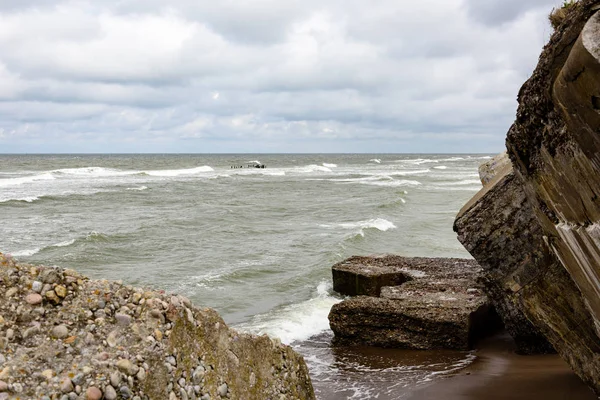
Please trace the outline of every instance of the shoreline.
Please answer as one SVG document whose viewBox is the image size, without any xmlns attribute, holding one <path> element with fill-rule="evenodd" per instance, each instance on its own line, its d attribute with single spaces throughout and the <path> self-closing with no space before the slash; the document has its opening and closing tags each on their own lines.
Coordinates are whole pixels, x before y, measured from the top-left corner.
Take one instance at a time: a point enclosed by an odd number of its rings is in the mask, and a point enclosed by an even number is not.
<svg viewBox="0 0 600 400">
<path fill-rule="evenodd" d="M 435 381 L 408 394 L 405 398 L 409 400 L 432 400 L 436 399 L 457 400 L 492 400 L 496 399 L 527 400 L 533 399 L 556 400 L 594 400 L 598 399 L 591 390 L 570 368 L 557 354 L 549 355 L 519 355 L 515 353 L 515 344 L 506 332 L 483 340 L 479 344 L 476 351 L 477 359 L 470 365 L 453 376 Z"/>
</svg>

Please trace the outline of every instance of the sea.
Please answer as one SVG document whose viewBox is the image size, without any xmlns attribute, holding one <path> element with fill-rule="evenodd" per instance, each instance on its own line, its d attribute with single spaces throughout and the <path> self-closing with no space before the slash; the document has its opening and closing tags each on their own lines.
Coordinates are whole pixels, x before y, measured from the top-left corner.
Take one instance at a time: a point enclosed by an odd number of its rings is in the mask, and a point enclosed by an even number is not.
<svg viewBox="0 0 600 400">
<path fill-rule="evenodd" d="M 223 154 L 51 154 L 45 155 L 0 155 L 0 250 L 26 263 L 54 265 L 75 269 L 93 278 L 120 280 L 128 284 L 160 289 L 189 297 L 196 305 L 213 307 L 230 326 L 242 331 L 273 336 L 290 345 L 306 358 L 318 399 L 401 399 L 428 382 L 455 374 L 477 358 L 473 352 L 445 351 L 434 352 L 334 346 L 327 318 L 331 306 L 343 299 L 332 290 L 331 265 L 351 256 L 393 253 L 408 256 L 447 257 L 471 257 L 457 240 L 451 226 L 458 211 L 481 187 L 476 168 L 491 156 L 481 154 Z M 258 162 L 266 168 L 252 167 Z"/>
</svg>

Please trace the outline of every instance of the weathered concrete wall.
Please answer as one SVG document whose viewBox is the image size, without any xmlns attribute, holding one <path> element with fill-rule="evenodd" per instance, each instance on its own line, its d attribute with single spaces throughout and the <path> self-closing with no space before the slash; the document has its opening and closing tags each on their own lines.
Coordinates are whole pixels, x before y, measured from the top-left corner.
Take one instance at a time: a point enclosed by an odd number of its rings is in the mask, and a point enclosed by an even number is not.
<svg viewBox="0 0 600 400">
<path fill-rule="evenodd" d="M 332 267 L 334 286 L 348 295 L 357 295 L 333 306 L 329 315 L 330 325 L 338 342 L 400 348 L 423 349 L 469 349 L 481 337 L 500 327 L 497 315 L 482 292 L 477 280 L 482 269 L 475 261 L 451 258 L 410 258 L 392 255 L 375 257 L 352 257 Z M 381 286 L 382 282 L 390 283 L 394 286 Z"/>
<path fill-rule="evenodd" d="M 526 276 L 533 276 L 511 296 L 518 300 L 527 318 L 544 333 L 560 354 L 567 360 L 578 375 L 600 395 L 600 198 L 600 52 L 600 15 L 596 14 L 600 7 L 599 0 L 581 0 L 570 8 L 564 21 L 551 38 L 541 55 L 537 68 L 519 92 L 517 118 L 507 134 L 507 150 L 514 168 L 514 193 L 522 191 L 533 216 L 531 223 L 540 231 L 531 237 L 535 240 L 528 246 L 517 236 L 507 238 L 504 244 L 488 235 L 481 240 L 497 243 L 493 256 L 501 259 L 515 251 L 515 246 L 529 258 L 524 264 L 534 268 Z M 473 235 L 488 222 L 474 220 L 458 229 Z M 508 214 L 519 213 L 518 207 L 505 205 L 503 218 L 514 223 L 529 222 L 516 220 Z M 469 202 L 472 207 L 479 201 L 486 207 L 499 199 L 487 197 Z M 520 230 L 515 228 L 514 233 L 521 236 Z M 469 238 L 468 243 L 477 244 Z"/>
</svg>

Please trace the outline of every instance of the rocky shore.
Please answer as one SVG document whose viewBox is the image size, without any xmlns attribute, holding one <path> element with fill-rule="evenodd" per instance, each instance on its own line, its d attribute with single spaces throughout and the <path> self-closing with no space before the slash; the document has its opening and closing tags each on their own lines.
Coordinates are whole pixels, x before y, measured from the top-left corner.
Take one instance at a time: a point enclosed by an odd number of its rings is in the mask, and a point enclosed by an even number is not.
<svg viewBox="0 0 600 400">
<path fill-rule="evenodd" d="M 0 252 L 0 399 L 86 400 L 143 399 L 157 400 L 228 399 L 315 399 L 305 361 L 289 347 L 269 337 L 242 334 L 228 328 L 215 310 L 194 307 L 187 298 L 158 291 L 138 288 L 104 280 L 91 280 L 72 270 L 55 267 L 22 265 Z"/>
</svg>

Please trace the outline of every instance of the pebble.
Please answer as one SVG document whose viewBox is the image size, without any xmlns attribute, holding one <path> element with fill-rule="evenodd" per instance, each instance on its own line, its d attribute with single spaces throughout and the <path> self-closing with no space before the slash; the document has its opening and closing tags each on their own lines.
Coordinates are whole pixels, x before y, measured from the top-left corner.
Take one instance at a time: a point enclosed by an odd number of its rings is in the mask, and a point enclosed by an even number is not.
<svg viewBox="0 0 600 400">
<path fill-rule="evenodd" d="M 43 286 L 42 282 L 38 281 L 33 281 L 32 286 L 32 290 L 37 293 L 40 293 L 42 290 Z"/>
<path fill-rule="evenodd" d="M 86 399 L 89 400 L 100 400 L 102 397 L 102 391 L 96 387 L 92 386 L 90 386 L 86 391 Z"/>
<path fill-rule="evenodd" d="M 181 400 L 188 400 L 188 396 L 187 393 L 184 388 L 180 388 L 180 396 Z"/>
<path fill-rule="evenodd" d="M 0 381 L 0 392 L 6 392 L 8 389 L 8 384 L 6 382 L 2 381 Z"/>
<path fill-rule="evenodd" d="M 116 313 L 115 316 L 115 318 L 118 324 L 124 326 L 126 326 L 130 324 L 132 319 L 132 317 L 126 314 L 120 313 Z"/>
<path fill-rule="evenodd" d="M 85 381 L 84 376 L 84 374 L 80 373 L 74 377 L 72 378 L 72 382 L 76 385 L 81 385 Z"/>
<path fill-rule="evenodd" d="M 119 342 L 118 337 L 119 333 L 118 330 L 112 330 L 108 335 L 106 339 L 107 342 L 110 347 L 115 347 L 118 343 Z"/>
<path fill-rule="evenodd" d="M 117 387 L 120 384 L 121 380 L 121 375 L 119 372 L 115 371 L 116 372 L 111 373 L 110 378 L 110 382 L 113 387 Z"/>
<path fill-rule="evenodd" d="M 37 293 L 31 293 L 26 296 L 25 300 L 28 304 L 32 305 L 36 305 L 41 303 L 43 299 L 41 295 Z"/>
<path fill-rule="evenodd" d="M 50 301 L 55 304 L 56 304 L 60 303 L 60 299 L 56 294 L 54 290 L 50 290 L 45 293 L 45 297 Z"/>
<path fill-rule="evenodd" d="M 176 366 L 177 364 L 175 357 L 171 356 L 168 356 L 166 359 L 167 362 L 173 366 Z"/>
<path fill-rule="evenodd" d="M 139 368 L 130 361 L 126 359 L 120 359 L 116 364 L 117 368 L 122 372 L 128 375 L 134 375 L 138 372 Z"/>
<path fill-rule="evenodd" d="M 47 380 L 51 380 L 54 375 L 54 371 L 51 369 L 47 369 L 43 371 L 42 371 L 41 375 Z"/>
<path fill-rule="evenodd" d="M 68 393 L 74 390 L 74 387 L 72 381 L 67 377 L 65 377 L 60 380 L 60 389 L 62 393 Z"/>
<path fill-rule="evenodd" d="M 228 387 L 226 383 L 224 383 L 218 387 L 217 391 L 219 395 L 219 396 L 224 397 L 227 395 L 228 391 Z"/>
<path fill-rule="evenodd" d="M 54 290 L 57 295 L 58 296 L 62 298 L 66 297 L 67 293 L 67 289 L 63 286 L 61 285 L 57 285 L 54 289 Z"/>
<path fill-rule="evenodd" d="M 8 330 L 7 328 L 6 335 L 6 339 L 10 341 L 14 336 L 14 330 L 9 328 Z"/>
<path fill-rule="evenodd" d="M 136 376 L 139 381 L 144 381 L 146 378 L 146 373 L 144 369 L 145 368 L 140 368 Z"/>
<path fill-rule="evenodd" d="M 55 326 L 52 330 L 52 337 L 59 339 L 61 339 L 67 337 L 69 332 L 67 327 L 66 326 L 61 324 L 62 325 Z"/>
<path fill-rule="evenodd" d="M 18 288 L 17 287 L 13 287 L 9 289 L 8 289 L 5 294 L 5 297 L 8 298 L 12 297 L 14 295 L 18 292 Z"/>
<path fill-rule="evenodd" d="M 117 394 L 113 386 L 109 385 L 107 386 L 106 387 L 104 393 L 104 398 L 107 400 L 113 400 L 117 399 Z"/>
<path fill-rule="evenodd" d="M 122 386 L 119 390 L 120 392 L 122 397 L 126 399 L 129 399 L 131 396 L 132 395 L 130 390 L 129 387 L 125 386 Z"/>
</svg>

